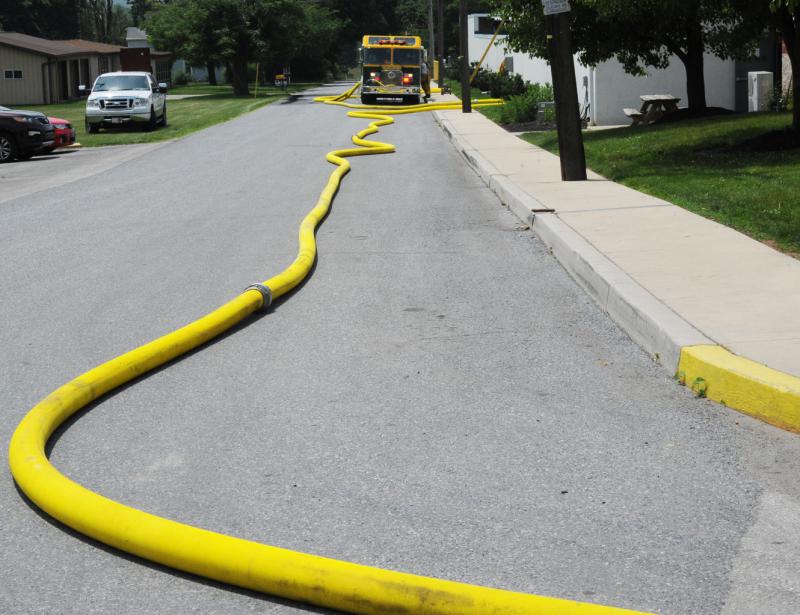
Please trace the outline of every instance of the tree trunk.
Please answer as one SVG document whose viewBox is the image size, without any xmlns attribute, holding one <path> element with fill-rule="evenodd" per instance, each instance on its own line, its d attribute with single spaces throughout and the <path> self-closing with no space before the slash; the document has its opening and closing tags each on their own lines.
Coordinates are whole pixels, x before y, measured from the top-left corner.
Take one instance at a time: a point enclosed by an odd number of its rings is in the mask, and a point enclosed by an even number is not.
<svg viewBox="0 0 800 615">
<path fill-rule="evenodd" d="M 247 58 L 237 54 L 232 63 L 232 84 L 235 95 L 249 95 L 249 88 L 247 72 Z"/>
<path fill-rule="evenodd" d="M 785 8 L 781 8 L 782 13 L 779 16 L 779 25 L 783 41 L 786 47 L 789 57 L 792 70 L 792 85 L 793 109 L 792 130 L 796 133 L 800 133 L 800 33 L 797 28 L 800 27 L 800 9 L 796 9 L 794 16 Z"/>
<path fill-rule="evenodd" d="M 242 40 L 245 35 L 239 35 L 243 38 L 237 41 L 236 51 L 232 63 L 232 84 L 235 95 L 249 95 L 248 72 L 248 56 L 249 46 L 246 40 Z"/>
<path fill-rule="evenodd" d="M 209 85 L 215 86 L 217 85 L 216 74 L 216 63 L 209 60 L 206 64 L 206 68 L 208 73 L 208 77 Z"/>
<path fill-rule="evenodd" d="M 686 53 L 679 55 L 684 64 L 686 70 L 688 103 L 689 109 L 700 110 L 707 108 L 704 74 L 704 45 L 702 27 L 698 20 L 690 20 L 687 24 L 687 44 Z"/>
</svg>

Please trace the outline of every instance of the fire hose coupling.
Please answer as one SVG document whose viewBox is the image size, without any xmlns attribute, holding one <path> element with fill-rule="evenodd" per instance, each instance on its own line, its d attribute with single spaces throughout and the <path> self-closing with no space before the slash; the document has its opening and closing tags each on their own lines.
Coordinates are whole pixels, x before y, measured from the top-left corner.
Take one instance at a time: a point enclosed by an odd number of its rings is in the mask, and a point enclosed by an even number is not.
<svg viewBox="0 0 800 615">
<path fill-rule="evenodd" d="M 263 301 L 262 306 L 258 309 L 263 310 L 270 306 L 272 301 L 272 292 L 270 288 L 262 284 L 257 283 L 249 286 L 242 292 L 246 292 L 250 290 L 256 290 L 262 295 Z"/>
</svg>

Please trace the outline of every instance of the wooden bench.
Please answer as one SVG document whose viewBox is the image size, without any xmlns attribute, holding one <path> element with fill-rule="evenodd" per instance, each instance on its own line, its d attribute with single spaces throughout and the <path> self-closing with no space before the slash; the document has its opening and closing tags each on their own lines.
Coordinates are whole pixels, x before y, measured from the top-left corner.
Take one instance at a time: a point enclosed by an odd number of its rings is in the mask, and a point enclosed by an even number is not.
<svg viewBox="0 0 800 615">
<path fill-rule="evenodd" d="M 628 117 L 632 119 L 632 125 L 635 126 L 640 124 L 644 118 L 644 114 L 640 110 L 632 108 L 624 108 L 623 113 Z"/>
</svg>

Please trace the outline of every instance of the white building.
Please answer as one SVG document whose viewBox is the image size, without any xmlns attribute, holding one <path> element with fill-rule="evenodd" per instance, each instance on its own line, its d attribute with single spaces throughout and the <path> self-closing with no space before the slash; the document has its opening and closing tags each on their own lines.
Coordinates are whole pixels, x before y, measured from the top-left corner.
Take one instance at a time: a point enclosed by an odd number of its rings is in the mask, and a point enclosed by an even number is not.
<svg viewBox="0 0 800 615">
<path fill-rule="evenodd" d="M 585 67 L 575 60 L 575 69 L 581 108 L 588 103 L 590 123 L 596 125 L 626 124 L 631 122 L 623 113 L 623 108 L 636 108 L 641 105 L 640 96 L 647 94 L 669 94 L 681 98 L 683 107 L 687 103 L 686 78 L 683 63 L 675 56 L 667 69 L 647 68 L 647 76 L 638 77 L 627 74 L 616 59 L 603 62 L 594 67 Z M 715 56 L 705 54 L 705 77 L 707 105 L 742 111 L 747 111 L 746 72 L 755 62 L 742 63 L 731 60 L 722 60 Z M 550 67 L 545 60 L 520 53 L 512 53 L 504 50 L 505 37 L 500 35 L 488 53 L 483 66 L 496 71 L 505 59 L 507 68 L 533 83 L 552 83 Z M 479 62 L 498 24 L 486 14 L 469 15 L 469 62 Z M 764 66 L 759 70 L 772 70 L 773 58 L 767 50 L 757 57 Z"/>
</svg>

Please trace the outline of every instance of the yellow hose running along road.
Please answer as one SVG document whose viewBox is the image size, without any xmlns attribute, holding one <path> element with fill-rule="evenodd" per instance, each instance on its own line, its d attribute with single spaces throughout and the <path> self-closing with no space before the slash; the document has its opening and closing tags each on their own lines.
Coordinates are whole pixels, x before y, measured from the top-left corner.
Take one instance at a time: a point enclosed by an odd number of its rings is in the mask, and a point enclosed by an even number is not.
<svg viewBox="0 0 800 615">
<path fill-rule="evenodd" d="M 348 115 L 374 120 L 351 139 L 357 147 L 329 152 L 325 158 L 336 166 L 314 207 L 302 221 L 299 231 L 299 251 L 294 261 L 282 272 L 250 288 L 209 314 L 177 330 L 97 366 L 57 389 L 32 408 L 15 430 L 9 448 L 10 469 L 17 484 L 34 503 L 57 520 L 98 541 L 143 558 L 187 572 L 256 591 L 353 613 L 381 615 L 388 613 L 408 613 L 482 615 L 493 614 L 582 614 L 631 613 L 618 609 L 487 588 L 385 570 L 319 557 L 232 537 L 163 518 L 121 504 L 89 490 L 64 476 L 49 461 L 45 452 L 46 443 L 55 430 L 77 411 L 105 394 L 207 342 L 297 286 L 307 276 L 316 258 L 315 229 L 329 210 L 340 181 L 350 168 L 347 157 L 394 152 L 393 145 L 365 139 L 393 120 L 390 115 L 457 107 L 458 102 L 397 108 L 371 107 Z M 339 96 L 319 100 L 329 104 L 353 106 L 346 102 L 356 87 Z"/>
</svg>

